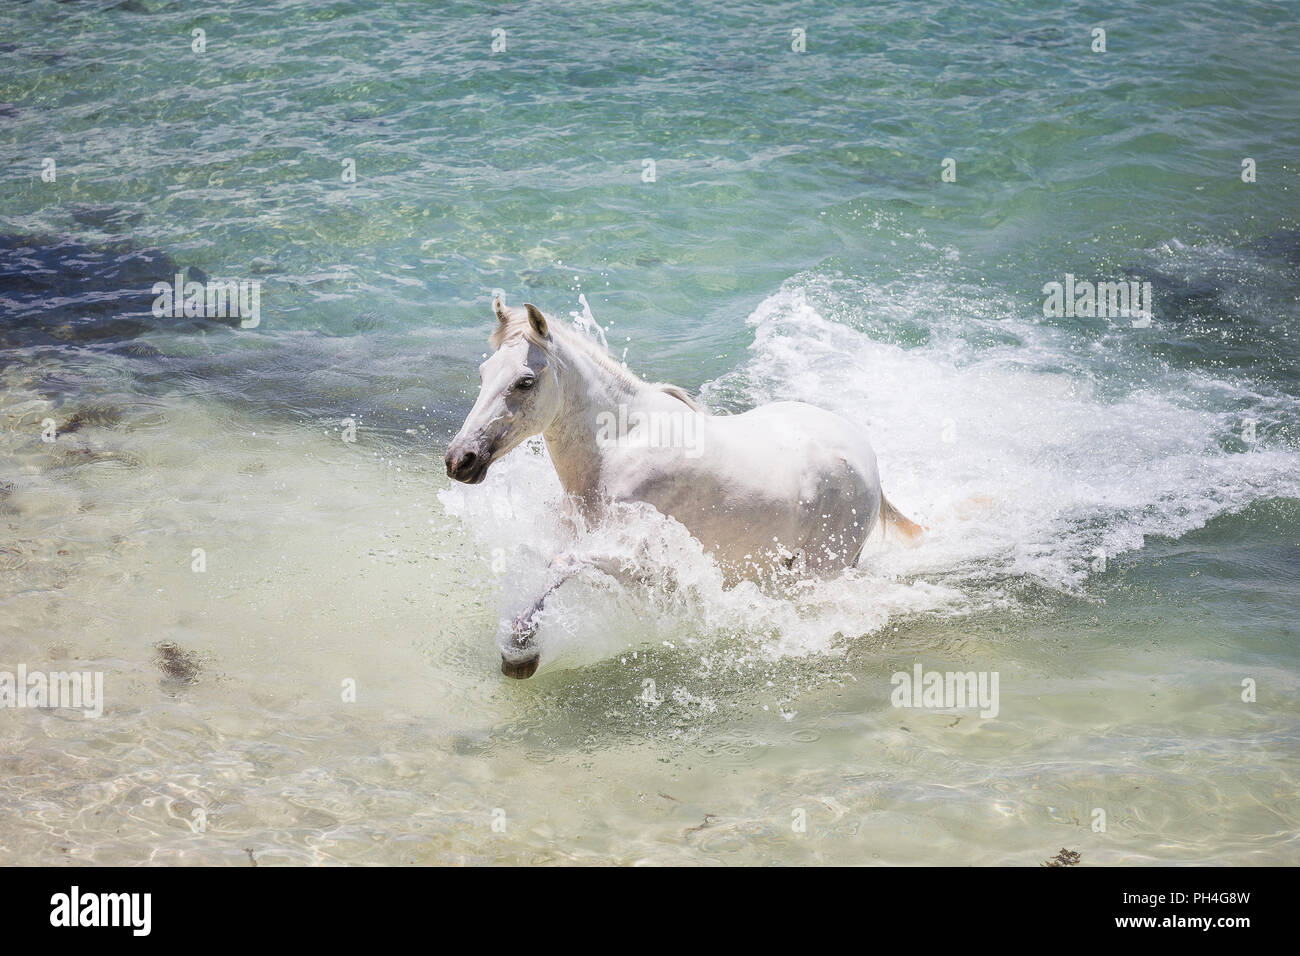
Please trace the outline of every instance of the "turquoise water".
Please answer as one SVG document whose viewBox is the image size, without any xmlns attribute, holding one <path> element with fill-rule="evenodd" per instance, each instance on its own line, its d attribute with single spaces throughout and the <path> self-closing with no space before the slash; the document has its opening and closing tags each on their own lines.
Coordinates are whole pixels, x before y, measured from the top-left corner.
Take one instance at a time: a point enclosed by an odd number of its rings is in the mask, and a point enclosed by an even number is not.
<svg viewBox="0 0 1300 956">
<path fill-rule="evenodd" d="M 1288 4 L 514 4 L 128 3 L 6 4 L 0 25 L 0 666 L 104 671 L 105 717 L 0 709 L 0 861 L 14 862 L 630 862 L 1038 863 L 1066 845 L 1089 863 L 1296 863 L 1300 576 L 1300 179 L 1300 20 Z M 673 592 L 584 580 L 558 593 L 538 676 L 506 684 L 497 672 L 497 621 L 530 596 L 563 536 L 554 519 L 559 488 L 540 448 L 520 449 L 477 487 L 449 486 L 441 456 L 472 402 L 496 289 L 564 318 L 588 303 L 614 353 L 645 378 L 683 384 L 719 413 L 782 397 L 814 401 L 859 421 L 877 447 L 886 493 L 931 530 L 919 549 L 882 545 L 853 574 L 786 596 L 723 588 L 692 542 L 650 522 L 640 527 L 686 584 Z M 150 284 L 186 271 L 263 283 L 258 328 L 152 317 Z M 1001 674 L 999 715 L 892 708 L 890 675 L 918 664 Z M 1104 318 L 1045 318 L 1042 286 L 1066 278 L 1151 281 L 1156 305 L 1149 329 Z M 197 661 L 194 683 L 161 678 L 156 642 L 174 641 Z"/>
</svg>

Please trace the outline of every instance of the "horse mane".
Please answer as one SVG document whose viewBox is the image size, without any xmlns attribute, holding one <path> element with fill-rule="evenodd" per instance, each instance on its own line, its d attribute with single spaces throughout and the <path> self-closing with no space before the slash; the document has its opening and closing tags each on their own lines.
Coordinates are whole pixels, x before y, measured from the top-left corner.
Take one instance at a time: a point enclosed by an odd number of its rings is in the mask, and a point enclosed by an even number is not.
<svg viewBox="0 0 1300 956">
<path fill-rule="evenodd" d="M 644 387 L 658 390 L 680 401 L 696 412 L 707 414 L 706 410 L 693 399 L 684 388 L 673 384 L 645 382 L 628 369 L 591 337 L 547 316 L 549 339 L 538 336 L 524 309 L 512 308 L 506 309 L 497 301 L 498 316 L 503 316 L 490 336 L 489 343 L 495 351 L 506 343 L 522 337 L 553 358 L 559 358 L 553 347 L 553 340 L 558 340 L 580 351 L 610 374 L 631 391 Z"/>
</svg>

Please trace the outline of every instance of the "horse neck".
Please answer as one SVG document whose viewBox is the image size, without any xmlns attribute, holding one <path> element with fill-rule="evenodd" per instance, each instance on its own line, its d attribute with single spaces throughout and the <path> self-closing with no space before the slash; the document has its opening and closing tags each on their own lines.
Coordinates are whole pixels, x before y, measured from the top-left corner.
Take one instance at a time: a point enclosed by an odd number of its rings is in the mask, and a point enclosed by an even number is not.
<svg viewBox="0 0 1300 956">
<path fill-rule="evenodd" d="M 594 502 L 593 495 L 598 490 L 600 479 L 609 450 L 597 440 L 602 414 L 618 416 L 621 405 L 625 411 L 639 407 L 647 401 L 646 388 L 627 381 L 575 346 L 569 346 L 559 356 L 562 397 L 560 410 L 552 424 L 543 433 L 554 467 L 567 494 Z"/>
</svg>

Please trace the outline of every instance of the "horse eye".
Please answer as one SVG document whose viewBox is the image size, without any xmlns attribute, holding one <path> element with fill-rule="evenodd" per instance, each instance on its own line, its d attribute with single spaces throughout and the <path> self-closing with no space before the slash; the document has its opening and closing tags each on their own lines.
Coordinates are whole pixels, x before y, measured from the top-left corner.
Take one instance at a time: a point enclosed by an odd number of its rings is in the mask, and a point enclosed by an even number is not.
<svg viewBox="0 0 1300 956">
<path fill-rule="evenodd" d="M 535 384 L 535 379 L 532 377 L 526 377 L 516 381 L 516 388 L 523 390 L 527 390 L 533 388 Z"/>
</svg>

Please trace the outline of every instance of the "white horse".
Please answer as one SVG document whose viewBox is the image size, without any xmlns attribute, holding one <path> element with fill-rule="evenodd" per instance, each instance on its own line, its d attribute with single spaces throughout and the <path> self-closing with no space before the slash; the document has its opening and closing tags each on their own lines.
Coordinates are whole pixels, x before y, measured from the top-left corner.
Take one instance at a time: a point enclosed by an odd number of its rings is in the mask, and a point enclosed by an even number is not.
<svg viewBox="0 0 1300 956">
<path fill-rule="evenodd" d="M 542 434 L 568 501 L 586 521 L 599 521 L 612 502 L 645 502 L 684 525 L 720 565 L 727 581 L 833 573 L 855 565 L 873 528 L 891 526 L 911 539 L 922 530 L 894 509 L 882 494 L 874 451 L 859 430 L 839 415 L 802 402 L 775 402 L 738 415 L 710 415 L 677 386 L 642 382 L 588 336 L 547 318 L 532 304 L 508 310 L 498 297 L 494 304 L 498 322 L 490 341 L 496 352 L 480 365 L 480 395 L 445 455 L 448 476 L 471 485 L 483 481 L 490 466 L 532 435 Z M 545 592 L 517 619 L 502 649 L 502 673 L 519 679 L 531 676 L 539 665 L 535 619 L 549 593 L 585 564 L 618 574 L 617 563 L 603 567 L 601 557 L 567 552 L 553 560 Z"/>
</svg>

